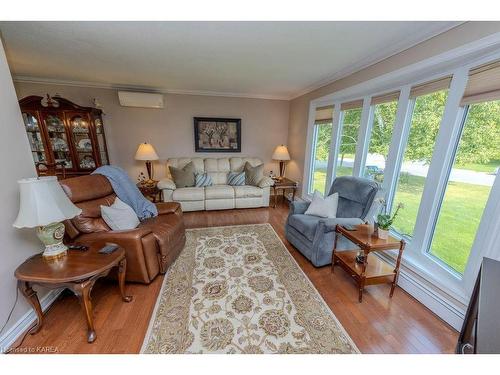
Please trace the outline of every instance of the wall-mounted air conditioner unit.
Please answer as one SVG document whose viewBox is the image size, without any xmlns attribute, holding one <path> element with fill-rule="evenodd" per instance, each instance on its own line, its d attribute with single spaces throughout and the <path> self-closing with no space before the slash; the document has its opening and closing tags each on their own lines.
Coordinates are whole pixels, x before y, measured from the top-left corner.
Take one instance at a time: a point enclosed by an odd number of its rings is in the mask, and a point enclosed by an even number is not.
<svg viewBox="0 0 500 375">
<path fill-rule="evenodd" d="M 134 92 L 124 91 L 118 91 L 119 102 L 121 106 L 130 107 L 155 108 L 164 108 L 163 94 L 149 93 Z"/>
</svg>

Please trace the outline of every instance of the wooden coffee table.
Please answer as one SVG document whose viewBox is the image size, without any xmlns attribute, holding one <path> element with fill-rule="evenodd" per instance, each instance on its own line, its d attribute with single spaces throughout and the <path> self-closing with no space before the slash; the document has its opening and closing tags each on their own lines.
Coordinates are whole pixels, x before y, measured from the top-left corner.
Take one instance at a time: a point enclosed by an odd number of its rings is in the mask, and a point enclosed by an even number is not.
<svg viewBox="0 0 500 375">
<path fill-rule="evenodd" d="M 359 291 L 358 301 L 362 303 L 362 296 L 365 285 L 371 285 L 385 283 L 392 283 L 389 297 L 392 297 L 398 280 L 400 264 L 405 245 L 404 240 L 398 240 L 390 235 L 387 239 L 379 239 L 376 233 L 368 233 L 366 225 L 356 226 L 356 230 L 348 230 L 342 226 L 336 225 L 336 236 L 332 256 L 332 273 L 334 270 L 334 265 L 340 265 L 347 272 L 348 272 L 357 283 Z M 337 251 L 337 245 L 339 236 L 343 236 L 359 247 L 364 254 L 364 263 L 356 263 L 356 257 L 360 251 L 359 249 Z M 373 252 L 390 250 L 399 249 L 395 267 L 372 253 Z"/>
<path fill-rule="evenodd" d="M 44 259 L 41 254 L 35 255 L 27 260 L 16 269 L 15 276 L 18 280 L 18 288 L 33 308 L 37 316 L 37 323 L 30 332 L 32 334 L 37 333 L 43 325 L 43 314 L 37 294 L 32 288 L 35 283 L 45 288 L 54 289 L 64 287 L 70 289 L 80 300 L 86 319 L 88 328 L 86 340 L 90 343 L 96 339 L 96 333 L 94 328 L 92 303 L 90 294 L 96 280 L 107 275 L 113 267 L 118 267 L 118 283 L 123 302 L 130 302 L 133 298 L 125 294 L 126 261 L 124 249 L 120 247 L 111 254 L 101 254 L 97 252 L 106 244 L 102 242 L 95 242 L 87 251 L 69 250 L 67 256 L 49 261 Z"/>
</svg>

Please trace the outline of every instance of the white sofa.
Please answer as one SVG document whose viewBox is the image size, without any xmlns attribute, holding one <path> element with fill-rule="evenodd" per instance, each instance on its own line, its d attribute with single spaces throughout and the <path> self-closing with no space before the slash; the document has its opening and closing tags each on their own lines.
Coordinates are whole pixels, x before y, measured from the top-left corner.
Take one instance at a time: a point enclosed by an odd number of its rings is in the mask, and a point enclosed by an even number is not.
<svg viewBox="0 0 500 375">
<path fill-rule="evenodd" d="M 253 167 L 263 163 L 260 159 L 247 157 L 225 158 L 172 158 L 167 160 L 166 171 L 166 177 L 158 182 L 158 187 L 162 189 L 164 202 L 175 201 L 180 203 L 183 211 L 216 210 L 239 208 L 246 208 L 265 207 L 269 206 L 270 187 L 274 181 L 268 177 L 263 177 L 257 186 L 233 186 L 227 185 L 227 177 L 229 172 L 242 172 L 246 162 L 249 162 Z M 212 177 L 213 185 L 206 187 L 198 187 L 176 188 L 168 167 L 182 168 L 190 162 L 193 162 L 196 173 L 206 173 Z"/>
</svg>

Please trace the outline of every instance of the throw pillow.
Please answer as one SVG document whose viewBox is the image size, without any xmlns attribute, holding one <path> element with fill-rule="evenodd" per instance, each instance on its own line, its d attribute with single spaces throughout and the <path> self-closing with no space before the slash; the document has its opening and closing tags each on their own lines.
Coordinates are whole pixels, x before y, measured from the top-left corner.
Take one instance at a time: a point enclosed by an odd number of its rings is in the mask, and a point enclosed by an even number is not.
<svg viewBox="0 0 500 375">
<path fill-rule="evenodd" d="M 197 187 L 201 187 L 212 186 L 213 184 L 212 177 L 206 173 L 197 173 L 195 176 L 195 186 Z"/>
<path fill-rule="evenodd" d="M 248 162 L 246 162 L 244 167 L 245 177 L 245 184 L 259 187 L 259 183 L 264 176 L 263 175 L 264 164 L 260 164 L 260 165 L 254 167 Z"/>
<path fill-rule="evenodd" d="M 245 172 L 230 172 L 228 175 L 227 180 L 227 184 L 233 186 L 241 186 L 245 185 Z"/>
<path fill-rule="evenodd" d="M 175 184 L 177 188 L 190 187 L 195 186 L 195 168 L 193 163 L 191 161 L 182 169 L 169 166 L 169 170 L 171 174 Z"/>
<path fill-rule="evenodd" d="M 133 209 L 117 197 L 114 202 L 111 206 L 107 206 L 101 205 L 100 207 L 101 211 L 101 215 L 103 219 L 109 227 L 113 230 L 128 230 L 136 228 L 140 223 L 137 215 Z"/>
<path fill-rule="evenodd" d="M 327 218 L 336 218 L 337 209 L 339 196 L 337 192 L 329 196 L 325 197 L 317 190 L 314 193 L 312 201 L 305 213 L 306 215 L 310 215 L 322 217 Z"/>
</svg>

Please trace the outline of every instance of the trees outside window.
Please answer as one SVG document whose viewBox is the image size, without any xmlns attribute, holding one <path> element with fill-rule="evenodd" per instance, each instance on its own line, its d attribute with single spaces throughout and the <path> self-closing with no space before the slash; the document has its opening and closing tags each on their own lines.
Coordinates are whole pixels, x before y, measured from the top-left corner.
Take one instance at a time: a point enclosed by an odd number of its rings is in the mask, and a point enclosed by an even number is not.
<svg viewBox="0 0 500 375">
<path fill-rule="evenodd" d="M 356 108 L 343 111 L 343 120 L 342 131 L 338 156 L 336 176 L 343 176 L 352 175 L 353 171 L 354 159 L 361 120 L 361 116 L 362 108 Z"/>
</svg>

